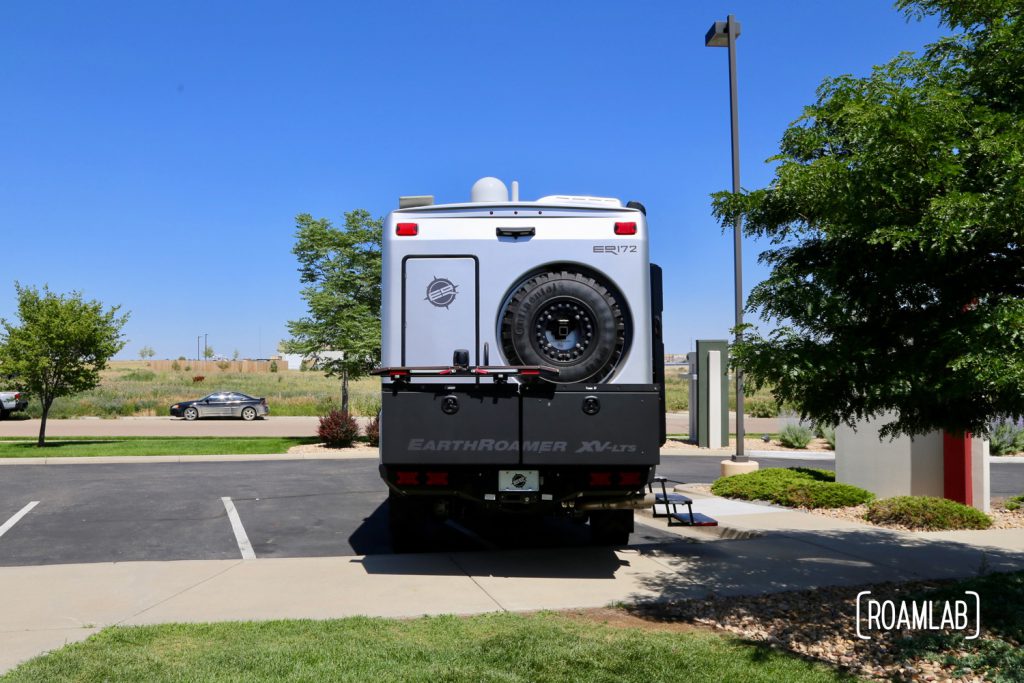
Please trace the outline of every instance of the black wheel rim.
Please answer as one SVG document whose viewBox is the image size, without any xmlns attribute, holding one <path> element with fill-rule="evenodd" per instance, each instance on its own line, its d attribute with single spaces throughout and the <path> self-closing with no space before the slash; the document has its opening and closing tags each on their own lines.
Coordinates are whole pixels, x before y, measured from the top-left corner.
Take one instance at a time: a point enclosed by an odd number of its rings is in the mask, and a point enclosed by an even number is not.
<svg viewBox="0 0 1024 683">
<path fill-rule="evenodd" d="M 577 363 L 591 352 L 596 330 L 596 316 L 589 306 L 578 300 L 570 297 L 559 297 L 544 303 L 538 310 L 533 319 L 532 332 L 532 344 L 538 353 L 548 361 L 557 364 L 570 364 Z"/>
</svg>

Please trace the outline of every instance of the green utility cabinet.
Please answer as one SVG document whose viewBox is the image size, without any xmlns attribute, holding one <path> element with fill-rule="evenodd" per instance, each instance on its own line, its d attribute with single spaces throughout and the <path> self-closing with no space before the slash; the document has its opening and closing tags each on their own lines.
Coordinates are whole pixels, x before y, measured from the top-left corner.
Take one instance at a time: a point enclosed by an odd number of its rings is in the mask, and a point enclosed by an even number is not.
<svg viewBox="0 0 1024 683">
<path fill-rule="evenodd" d="M 697 350 L 687 354 L 690 375 L 689 398 L 689 439 L 700 447 L 711 448 L 729 446 L 729 405 L 728 401 L 729 375 L 728 341 L 722 340 L 698 340 L 696 344 Z"/>
</svg>

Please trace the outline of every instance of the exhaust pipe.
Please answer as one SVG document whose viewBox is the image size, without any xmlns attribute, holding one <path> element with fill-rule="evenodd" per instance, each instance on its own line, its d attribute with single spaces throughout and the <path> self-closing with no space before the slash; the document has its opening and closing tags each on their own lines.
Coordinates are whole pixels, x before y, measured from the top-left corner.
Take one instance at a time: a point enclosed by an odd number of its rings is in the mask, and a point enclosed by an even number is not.
<svg viewBox="0 0 1024 683">
<path fill-rule="evenodd" d="M 577 503 L 576 509 L 584 511 L 628 509 L 638 509 L 651 507 L 656 503 L 655 494 L 651 493 L 646 494 L 624 499 L 601 501 L 582 501 Z"/>
</svg>

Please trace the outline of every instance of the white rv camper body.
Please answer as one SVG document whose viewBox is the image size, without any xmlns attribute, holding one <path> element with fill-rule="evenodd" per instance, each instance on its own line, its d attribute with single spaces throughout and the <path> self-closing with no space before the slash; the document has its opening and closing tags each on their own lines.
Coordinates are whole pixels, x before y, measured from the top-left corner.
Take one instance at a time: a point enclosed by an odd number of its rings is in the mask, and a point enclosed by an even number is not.
<svg viewBox="0 0 1024 683">
<path fill-rule="evenodd" d="M 454 349 L 469 349 L 472 364 L 483 365 L 484 344 L 488 346 L 491 365 L 511 364 L 515 361 L 504 357 L 499 332 L 502 309 L 513 287 L 520 283 L 528 273 L 576 265 L 602 276 L 622 293 L 633 333 L 627 350 L 610 378 L 595 378 L 618 384 L 651 383 L 652 369 L 650 326 L 635 323 L 651 319 L 648 240 L 645 216 L 639 210 L 615 206 L 589 205 L 561 198 L 561 204 L 543 203 L 551 200 L 487 205 L 465 204 L 440 205 L 393 211 L 384 223 L 383 280 L 387 283 L 403 281 L 404 287 L 385 287 L 382 305 L 382 366 L 430 366 L 451 364 Z M 496 237 L 500 228 L 535 228 L 535 235 L 527 237 Z M 636 222 L 636 235 L 618 235 L 613 231 L 616 222 Z M 416 224 L 417 235 L 401 237 L 396 234 L 399 222 Z M 456 289 L 447 296 L 443 290 L 449 284 Z M 430 286 L 442 291 L 428 295 Z"/>
<path fill-rule="evenodd" d="M 563 514 L 589 520 L 596 540 L 624 544 L 632 527 L 632 507 L 652 478 L 664 437 L 664 372 L 661 339 L 661 271 L 649 261 L 646 215 L 641 205 L 622 206 L 618 199 L 551 195 L 535 201 L 508 200 L 500 181 L 485 178 L 474 186 L 474 202 L 433 206 L 423 197 L 389 214 L 384 225 L 382 283 L 382 399 L 380 430 L 381 475 L 390 489 L 390 524 L 395 547 L 409 547 L 421 538 L 417 521 L 429 515 L 452 515 L 481 507 L 505 512 Z"/>
</svg>

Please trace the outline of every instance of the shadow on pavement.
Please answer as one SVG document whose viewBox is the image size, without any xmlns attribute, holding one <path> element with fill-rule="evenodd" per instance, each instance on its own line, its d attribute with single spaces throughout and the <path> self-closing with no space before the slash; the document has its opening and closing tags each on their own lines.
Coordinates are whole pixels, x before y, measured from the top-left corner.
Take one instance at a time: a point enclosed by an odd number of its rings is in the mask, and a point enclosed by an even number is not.
<svg viewBox="0 0 1024 683">
<path fill-rule="evenodd" d="M 545 549 L 539 552 L 523 550 L 507 550 L 487 552 L 431 553 L 396 555 L 372 555 L 351 560 L 361 563 L 368 574 L 513 577 L 518 578 L 589 579 L 612 579 L 619 570 L 630 565 L 629 559 L 620 559 L 612 547 Z"/>
<path fill-rule="evenodd" d="M 756 538 L 744 540 L 726 540 L 675 547 L 657 546 L 640 550 L 668 567 L 670 571 L 641 579 L 643 587 L 657 595 L 654 601 L 671 601 L 703 598 L 712 595 L 750 595 L 831 586 L 850 586 L 889 582 L 972 577 L 991 572 L 1024 570 L 1024 553 L 992 548 L 983 548 L 949 541 L 924 539 L 907 534 L 881 530 L 835 530 L 770 532 Z M 650 601 L 650 596 L 638 596 L 637 600 Z"/>
<path fill-rule="evenodd" d="M 630 564 L 628 560 L 621 560 L 612 547 L 592 545 L 589 527 L 567 519 L 508 516 L 496 518 L 483 516 L 451 522 L 432 521 L 426 529 L 423 552 L 393 555 L 388 528 L 388 504 L 385 500 L 371 513 L 347 540 L 355 552 L 366 557 L 355 561 L 361 562 L 369 574 L 472 575 L 522 577 L 571 578 L 613 578 L 617 570 Z M 637 524 L 629 547 L 654 549 L 668 543 L 687 545 L 691 543 L 674 535 L 661 534 L 645 525 Z"/>
</svg>

